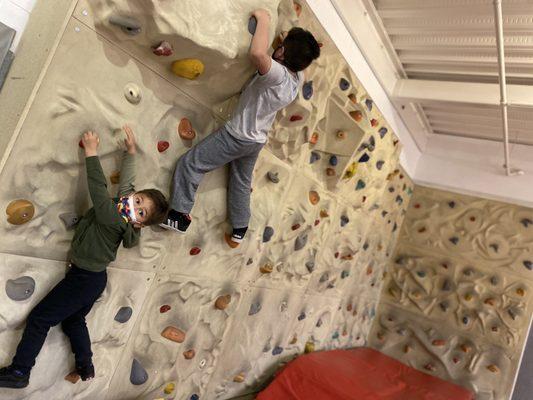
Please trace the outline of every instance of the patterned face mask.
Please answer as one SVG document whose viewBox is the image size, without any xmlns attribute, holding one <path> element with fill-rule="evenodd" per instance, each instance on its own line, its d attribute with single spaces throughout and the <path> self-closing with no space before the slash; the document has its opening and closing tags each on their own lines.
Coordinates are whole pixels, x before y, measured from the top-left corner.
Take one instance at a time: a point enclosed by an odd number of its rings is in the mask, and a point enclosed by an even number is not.
<svg viewBox="0 0 533 400">
<path fill-rule="evenodd" d="M 135 213 L 134 204 L 134 200 L 133 196 L 126 196 L 119 198 L 119 201 L 117 205 L 118 210 L 122 218 L 127 222 L 136 223 L 137 221 Z"/>
</svg>

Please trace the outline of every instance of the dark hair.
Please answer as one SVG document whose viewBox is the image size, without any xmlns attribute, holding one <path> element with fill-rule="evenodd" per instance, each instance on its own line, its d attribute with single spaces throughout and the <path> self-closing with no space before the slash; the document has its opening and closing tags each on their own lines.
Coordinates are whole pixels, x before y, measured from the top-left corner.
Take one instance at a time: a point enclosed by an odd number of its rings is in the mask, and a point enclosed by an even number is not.
<svg viewBox="0 0 533 400">
<path fill-rule="evenodd" d="M 169 205 L 165 197 L 159 190 L 155 189 L 145 189 L 137 192 L 137 193 L 142 194 L 148 198 L 153 202 L 154 207 L 148 218 L 143 224 L 148 226 L 162 223 L 166 218 L 169 206 Z"/>
<path fill-rule="evenodd" d="M 301 71 L 308 67 L 314 59 L 318 58 L 320 54 L 320 47 L 316 40 L 310 32 L 299 27 L 295 27 L 290 30 L 287 35 L 282 44 L 284 48 L 284 65 L 292 71 L 295 72 Z"/>
</svg>

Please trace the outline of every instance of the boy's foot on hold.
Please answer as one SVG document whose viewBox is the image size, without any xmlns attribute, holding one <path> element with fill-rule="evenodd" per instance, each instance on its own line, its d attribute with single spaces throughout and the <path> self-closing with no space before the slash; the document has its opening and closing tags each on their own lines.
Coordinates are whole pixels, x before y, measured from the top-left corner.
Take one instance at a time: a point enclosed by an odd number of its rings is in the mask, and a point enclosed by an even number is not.
<svg viewBox="0 0 533 400">
<path fill-rule="evenodd" d="M 185 233 L 191 222 L 191 218 L 189 214 L 185 214 L 171 209 L 168 213 L 166 222 L 159 225 L 164 228 L 169 230 L 173 230 L 179 233 Z"/>
<path fill-rule="evenodd" d="M 93 364 L 92 363 L 84 366 L 76 366 L 76 371 L 82 380 L 82 381 L 86 381 L 94 378 L 95 376 L 95 372 Z"/>
<path fill-rule="evenodd" d="M 248 228 L 246 227 L 244 228 L 234 228 L 232 232 L 231 237 L 229 234 L 225 234 L 225 239 L 227 244 L 232 248 L 236 248 L 242 242 Z"/>
<path fill-rule="evenodd" d="M 9 388 L 23 388 L 29 385 L 29 374 L 25 374 L 21 371 L 11 366 L 0 368 L 0 387 Z"/>
</svg>

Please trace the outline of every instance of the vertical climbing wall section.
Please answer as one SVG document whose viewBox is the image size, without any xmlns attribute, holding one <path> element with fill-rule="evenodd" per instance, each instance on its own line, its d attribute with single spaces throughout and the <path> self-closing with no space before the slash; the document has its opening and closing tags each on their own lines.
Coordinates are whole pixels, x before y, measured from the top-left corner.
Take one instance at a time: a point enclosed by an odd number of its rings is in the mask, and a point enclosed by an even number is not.
<svg viewBox="0 0 533 400">
<path fill-rule="evenodd" d="M 533 210 L 521 207 L 417 186 L 404 223 L 395 256 L 388 269 L 380 306 L 370 339 L 372 346 L 423 371 L 458 383 L 476 392 L 478 399 L 509 399 L 532 313 L 533 267 Z"/>
<path fill-rule="evenodd" d="M 83 152 L 78 143 L 82 132 L 90 129 L 100 133 L 100 156 L 112 196 L 116 193 L 125 123 L 131 124 L 138 140 L 137 188 L 156 187 L 167 193 L 176 159 L 220 125 L 231 113 L 243 84 L 254 72 L 246 54 L 251 37 L 247 27 L 250 13 L 255 7 L 266 7 L 273 15 L 270 39 L 298 24 L 313 32 L 322 45 L 322 55 L 308 70 L 298 99 L 277 116 L 269 141 L 256 163 L 252 191 L 252 216 L 246 240 L 234 250 L 225 243 L 227 174 L 224 167 L 206 175 L 199 188 L 190 229 L 183 237 L 155 227 L 143 229 L 140 247 L 121 250 L 109 269 L 109 285 L 87 318 L 92 337 L 96 380 L 72 383 L 73 356 L 60 327 L 53 328 L 33 370 L 29 387 L 19 391 L 0 390 L 1 399 L 177 399 L 225 399 L 259 390 L 279 367 L 302 352 L 365 345 L 387 265 L 412 193 L 412 184 L 398 165 L 401 144 L 305 3 L 239 0 L 210 2 L 174 1 L 79 0 L 77 4 L 0 173 L 0 205 L 7 213 L 0 221 L 0 365 L 9 363 L 22 332 L 23 322 L 33 306 L 63 277 L 70 243 L 77 222 L 91 205 L 87 193 Z"/>
</svg>

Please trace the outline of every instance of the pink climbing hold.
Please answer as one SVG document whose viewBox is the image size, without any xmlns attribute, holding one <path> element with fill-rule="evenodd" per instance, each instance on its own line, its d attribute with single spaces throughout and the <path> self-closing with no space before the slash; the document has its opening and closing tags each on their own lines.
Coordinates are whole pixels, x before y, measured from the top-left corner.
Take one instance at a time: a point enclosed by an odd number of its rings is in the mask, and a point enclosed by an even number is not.
<svg viewBox="0 0 533 400">
<path fill-rule="evenodd" d="M 303 116 L 297 114 L 290 116 L 290 121 L 292 122 L 299 121 L 303 119 Z"/>
<path fill-rule="evenodd" d="M 172 46 L 169 42 L 165 41 L 162 41 L 158 46 L 154 46 L 153 49 L 153 53 L 158 56 L 169 56 L 173 54 L 173 50 Z"/>
<path fill-rule="evenodd" d="M 160 153 L 161 153 L 165 151 L 169 148 L 170 145 L 169 142 L 165 141 L 159 141 L 157 145 L 157 148 Z"/>
<path fill-rule="evenodd" d="M 192 247 L 190 251 L 190 255 L 193 256 L 198 255 L 201 251 L 202 250 L 198 247 Z"/>
</svg>

